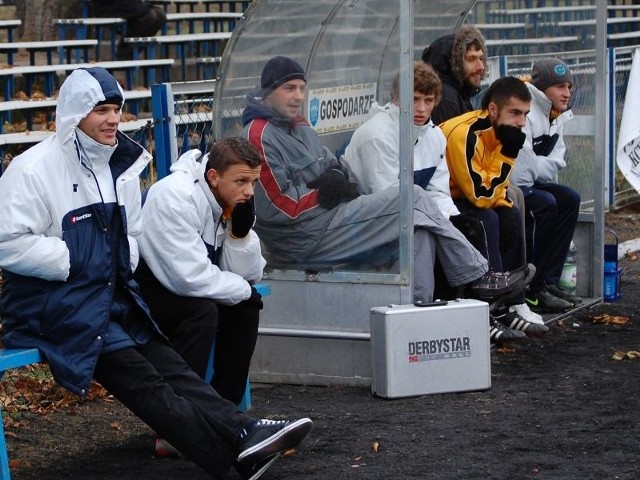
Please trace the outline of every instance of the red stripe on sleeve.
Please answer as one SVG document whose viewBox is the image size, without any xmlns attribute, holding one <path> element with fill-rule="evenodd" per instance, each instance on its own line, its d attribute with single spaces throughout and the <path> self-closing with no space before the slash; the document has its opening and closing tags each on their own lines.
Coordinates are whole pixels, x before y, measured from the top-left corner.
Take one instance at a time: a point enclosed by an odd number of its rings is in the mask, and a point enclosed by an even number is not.
<svg viewBox="0 0 640 480">
<path fill-rule="evenodd" d="M 313 190 L 296 200 L 283 192 L 266 157 L 265 150 L 262 138 L 268 124 L 268 120 L 264 119 L 256 119 L 250 122 L 248 133 L 248 141 L 257 148 L 260 154 L 262 161 L 260 177 L 260 181 L 269 199 L 277 209 L 290 218 L 296 218 L 301 214 L 318 206 L 317 191 Z"/>
</svg>

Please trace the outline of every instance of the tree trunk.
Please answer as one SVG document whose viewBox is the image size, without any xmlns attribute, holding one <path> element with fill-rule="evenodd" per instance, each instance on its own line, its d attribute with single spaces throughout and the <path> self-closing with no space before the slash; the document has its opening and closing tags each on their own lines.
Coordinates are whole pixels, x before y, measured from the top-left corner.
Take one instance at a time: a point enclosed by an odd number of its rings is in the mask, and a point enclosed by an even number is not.
<svg viewBox="0 0 640 480">
<path fill-rule="evenodd" d="M 24 0 L 16 2 L 16 12 L 18 17 L 22 22 L 22 26 L 18 31 L 18 35 L 21 41 L 33 41 L 52 40 L 57 38 L 53 22 L 54 18 L 59 18 L 60 8 L 61 3 L 56 0 Z"/>
</svg>

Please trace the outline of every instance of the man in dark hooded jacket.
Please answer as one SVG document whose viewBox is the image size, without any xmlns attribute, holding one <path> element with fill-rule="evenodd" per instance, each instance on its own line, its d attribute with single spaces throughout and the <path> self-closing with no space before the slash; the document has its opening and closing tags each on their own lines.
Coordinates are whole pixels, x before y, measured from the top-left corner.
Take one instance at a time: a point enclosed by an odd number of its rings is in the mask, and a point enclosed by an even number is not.
<svg viewBox="0 0 640 480">
<path fill-rule="evenodd" d="M 442 97 L 440 102 L 432 112 L 432 120 L 435 124 L 439 124 L 451 118 L 465 113 L 474 109 L 471 103 L 471 98 L 478 94 L 487 69 L 485 39 L 479 30 L 473 25 L 465 25 L 457 30 L 456 34 L 450 34 L 439 38 L 429 45 L 422 54 L 422 60 L 431 65 L 438 74 L 442 82 Z"/>
</svg>

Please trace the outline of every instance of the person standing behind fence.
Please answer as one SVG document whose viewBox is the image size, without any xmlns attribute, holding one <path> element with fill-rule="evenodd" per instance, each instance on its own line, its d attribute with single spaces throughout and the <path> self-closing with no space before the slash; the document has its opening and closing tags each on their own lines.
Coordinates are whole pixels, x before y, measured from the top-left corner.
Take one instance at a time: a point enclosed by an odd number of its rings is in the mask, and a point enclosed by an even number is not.
<svg viewBox="0 0 640 480">
<path fill-rule="evenodd" d="M 258 335 L 259 311 L 263 307 L 260 295 L 251 284 L 260 280 L 266 263 L 261 254 L 260 240 L 252 228 L 255 221 L 252 190 L 260 175 L 260 157 L 256 149 L 243 138 L 229 137 L 217 141 L 200 162 L 201 153 L 198 149 L 185 152 L 171 167 L 171 174 L 150 187 L 142 209 L 142 231 L 138 239 L 142 259 L 134 275 L 150 308 L 152 315 L 172 344 L 197 374 L 204 379 L 212 346 L 215 338 L 215 371 L 211 384 L 221 396 L 237 405 L 243 399 L 251 360 Z M 176 455 L 163 441 L 156 441 L 156 453 L 162 456 Z"/>
<path fill-rule="evenodd" d="M 222 479 L 233 464 L 245 479 L 269 466 L 277 454 L 298 445 L 311 430 L 312 420 L 282 421 L 258 420 L 241 413 L 191 370 L 179 354 L 173 350 L 152 319 L 132 274 L 138 263 L 138 242 L 141 224 L 141 200 L 139 176 L 151 159 L 151 154 L 118 130 L 124 94 L 116 79 L 101 67 L 75 69 L 61 86 L 56 109 L 56 133 L 16 158 L 0 178 L 4 207 L 0 211 L 0 264 L 4 280 L 0 311 L 3 323 L 2 342 L 6 348 L 38 348 L 49 364 L 54 380 L 75 394 L 86 396 L 94 378 L 111 394 L 191 460 L 215 477 Z"/>
<path fill-rule="evenodd" d="M 163 10 L 146 1 L 136 0 L 91 0 L 91 13 L 96 17 L 109 17 L 122 18 L 126 19 L 126 37 L 142 37 L 155 36 L 166 22 L 167 18 Z M 118 59 L 123 60 L 129 60 L 133 58 L 133 48 L 129 45 L 125 43 L 123 38 L 118 42 L 117 53 Z"/>
<path fill-rule="evenodd" d="M 566 166 L 565 156 L 566 150 L 563 135 L 564 124 L 574 117 L 569 102 L 573 85 L 573 76 L 567 64 L 558 58 L 548 57 L 533 62 L 530 82 L 526 83 L 532 97 L 531 111 L 528 115 L 524 130 L 526 137 L 524 144 L 517 157 L 511 179 L 523 191 L 526 208 L 526 227 L 529 259 L 537 266 L 537 272 L 526 294 L 527 301 L 534 310 L 555 312 L 567 310 L 581 303 L 582 299 L 560 288 L 559 281 L 578 218 L 580 203 L 580 195 L 570 187 L 556 183 L 558 172 Z"/>
</svg>

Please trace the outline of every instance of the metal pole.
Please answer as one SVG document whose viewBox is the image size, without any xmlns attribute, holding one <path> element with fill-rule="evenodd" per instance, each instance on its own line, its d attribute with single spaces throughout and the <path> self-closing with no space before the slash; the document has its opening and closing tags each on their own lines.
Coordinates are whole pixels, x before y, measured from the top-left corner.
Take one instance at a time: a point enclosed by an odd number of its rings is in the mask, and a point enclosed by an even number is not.
<svg viewBox="0 0 640 480">
<path fill-rule="evenodd" d="M 399 21 L 400 55 L 400 120 L 399 144 L 400 166 L 399 178 L 400 184 L 400 229 L 399 242 L 401 285 L 400 299 L 402 303 L 413 303 L 413 277 L 412 273 L 413 255 L 413 147 L 412 135 L 413 115 L 413 0 L 401 0 L 399 4 L 400 10 Z"/>
</svg>

